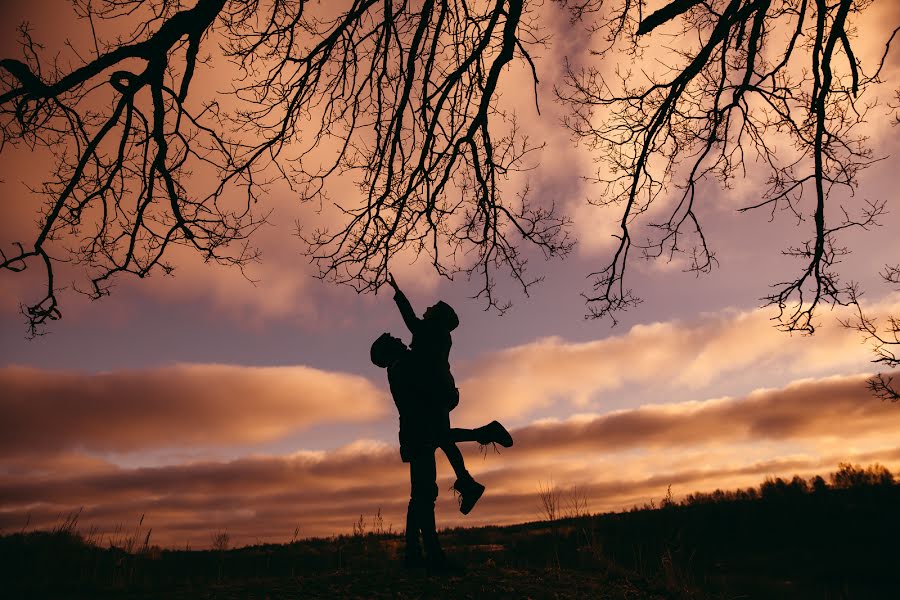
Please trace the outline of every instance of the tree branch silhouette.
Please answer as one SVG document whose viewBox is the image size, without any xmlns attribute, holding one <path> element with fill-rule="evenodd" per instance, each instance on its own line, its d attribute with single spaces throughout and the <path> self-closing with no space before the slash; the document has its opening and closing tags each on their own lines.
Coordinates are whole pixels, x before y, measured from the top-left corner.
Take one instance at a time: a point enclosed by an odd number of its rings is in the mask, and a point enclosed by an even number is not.
<svg viewBox="0 0 900 600">
<path fill-rule="evenodd" d="M 173 0 L 109 0 L 75 3 L 80 16 L 92 24 L 102 20 L 138 23 L 132 32 L 108 41 L 94 39 L 94 55 L 73 68 L 44 57 L 27 26 L 21 29 L 23 58 L 0 60 L 0 150 L 7 144 L 49 148 L 57 163 L 55 175 L 36 191 L 45 199 L 39 234 L 3 249 L 1 268 L 18 273 L 35 263 L 45 270 L 45 297 L 24 307 L 32 336 L 61 315 L 54 266 L 60 260 L 82 265 L 91 273 L 88 294 L 94 299 L 108 294 L 115 277 L 126 272 L 145 278 L 157 269 L 169 274 L 175 267 L 164 259 L 175 245 L 196 250 L 205 260 L 242 267 L 259 257 L 248 238 L 267 218 L 255 205 L 274 180 L 285 180 L 303 201 L 326 201 L 325 182 L 349 175 L 357 185 L 363 201 L 339 206 L 346 221 L 335 230 L 299 231 L 320 277 L 370 292 L 384 283 L 389 260 L 402 250 L 426 255 L 442 276 L 462 272 L 481 278 L 479 297 L 502 309 L 493 291 L 495 269 L 505 268 L 526 291 L 531 283 L 520 244 L 534 244 L 548 256 L 566 255 L 573 245 L 567 234 L 568 221 L 552 204 L 532 202 L 526 191 L 508 198 L 499 188 L 512 171 L 529 168 L 526 160 L 537 148 L 517 128 L 515 117 L 498 109 L 499 83 L 505 65 L 523 60 L 538 78 L 527 47 L 542 43 L 519 0 L 473 3 L 466 0 L 427 0 L 421 3 L 355 0 L 338 15 L 307 14 L 308 2 L 197 0 L 190 9 Z M 192 83 L 216 48 L 241 74 L 233 94 L 237 109 L 225 110 L 217 99 L 191 102 Z M 190 180 L 198 169 L 214 173 L 218 183 L 208 194 L 198 195 Z M 73 239 L 73 247 L 54 247 Z"/>
<path fill-rule="evenodd" d="M 572 248 L 567 219 L 552 202 L 531 198 L 528 188 L 509 195 L 502 184 L 512 173 L 534 167 L 535 145 L 499 103 L 503 73 L 516 61 L 530 70 L 536 90 L 537 70 L 529 52 L 545 43 L 524 0 L 350 1 L 342 11 L 330 14 L 307 2 L 280 0 L 195 0 L 189 8 L 177 0 L 77 0 L 76 12 L 88 22 L 131 23 L 131 29 L 108 41 L 94 35 L 92 54 L 72 64 L 45 56 L 28 27 L 21 27 L 22 57 L 0 60 L 0 151 L 8 145 L 48 149 L 57 162 L 54 172 L 36 192 L 44 201 L 37 235 L 0 247 L 0 268 L 16 273 L 33 266 L 45 273 L 43 297 L 23 307 L 32 336 L 61 316 L 56 268 L 64 260 L 89 272 L 88 296 L 105 297 L 118 276 L 172 272 L 172 247 L 185 247 L 209 261 L 243 267 L 260 256 L 249 240 L 269 215 L 257 204 L 275 181 L 286 181 L 301 201 L 326 203 L 328 182 L 348 178 L 358 193 L 335 203 L 342 220 L 330 229 L 297 229 L 320 278 L 374 292 L 385 282 L 389 262 L 401 252 L 427 258 L 440 275 L 477 277 L 479 298 L 502 311 L 506 305 L 494 293 L 496 271 L 505 270 L 526 292 L 532 283 L 524 248 L 535 247 L 548 257 L 565 256 Z M 872 0 L 712 0 L 675 0 L 644 16 L 644 3 L 623 0 L 612 7 L 597 0 L 556 0 L 576 20 L 592 20 L 593 39 L 608 44 L 595 52 L 602 60 L 619 51 L 640 56 L 649 43 L 668 49 L 662 73 L 570 68 L 557 96 L 572 109 L 566 123 L 576 138 L 599 153 L 600 204 L 619 206 L 619 243 L 610 261 L 593 273 L 593 292 L 585 295 L 590 317 L 612 316 L 640 302 L 625 281 L 634 254 L 649 258 L 687 254 L 691 272 L 708 273 L 717 263 L 698 216 L 701 183 L 711 179 L 727 186 L 747 172 L 747 159 L 760 160 L 768 172 L 768 189 L 759 201 L 743 208 L 793 216 L 807 233 L 783 252 L 800 263 L 794 278 L 776 283 L 765 301 L 776 308 L 782 329 L 811 333 L 821 305 L 854 303 L 853 286 L 842 282 L 835 267 L 849 250 L 839 242 L 843 230 L 875 226 L 886 203 L 853 198 L 859 172 L 877 160 L 859 128 L 875 104 L 866 94 L 877 82 L 898 30 L 894 30 L 873 73 L 863 68 L 854 50 L 853 20 Z M 231 98 L 196 100 L 195 82 L 214 56 L 226 58 L 239 75 Z M 200 175 L 212 173 L 217 183 L 201 194 L 195 184 Z M 697 43 L 668 47 L 665 41 L 672 32 Z M 647 241 L 635 240 L 638 225 L 648 225 Z"/>
<path fill-rule="evenodd" d="M 872 344 L 875 357 L 872 363 L 890 369 L 896 369 L 900 364 L 900 319 L 895 315 L 888 315 L 882 324 L 876 318 L 866 314 L 858 302 L 858 292 L 854 286 L 851 292 L 856 311 L 855 317 L 841 322 L 845 327 L 859 331 L 866 342 Z M 866 381 L 871 392 L 880 399 L 895 402 L 900 400 L 900 386 L 894 382 L 893 374 L 879 372 Z M 900 288 L 900 265 L 886 265 L 880 275 L 885 282 Z"/>
<path fill-rule="evenodd" d="M 872 2 L 808 0 L 718 0 L 711 2 L 677 0 L 644 17 L 641 4 L 623 2 L 610 12 L 601 12 L 599 2 L 582 2 L 582 10 L 598 16 L 593 29 L 607 34 L 610 45 L 596 53 L 603 58 L 622 50 L 640 56 L 648 43 L 664 45 L 668 51 L 660 73 L 617 68 L 612 76 L 596 68 L 569 68 L 565 84 L 556 94 L 572 108 L 566 123 L 576 138 L 598 152 L 602 165 L 594 179 L 603 189 L 598 204 L 620 206 L 618 244 L 611 261 L 593 274 L 593 293 L 585 294 L 590 318 L 609 317 L 640 302 L 625 280 L 633 249 L 646 258 L 690 256 L 688 271 L 707 274 L 717 263 L 714 251 L 709 246 L 696 210 L 702 201 L 699 184 L 710 179 L 728 188 L 737 177 L 745 177 L 750 156 L 768 169 L 768 189 L 759 201 L 741 209 L 786 213 L 808 228 L 808 239 L 783 251 L 801 263 L 796 278 L 776 283 L 764 303 L 776 307 L 779 328 L 813 334 L 816 311 L 824 304 L 853 304 L 852 286 L 842 283 L 834 267 L 849 250 L 838 243 L 839 233 L 848 228 L 870 228 L 885 211 L 885 201 L 859 201 L 853 198 L 859 172 L 877 160 L 858 129 L 875 103 L 863 100 L 866 91 L 877 82 L 897 31 L 887 41 L 884 54 L 872 75 L 867 75 L 852 49 L 852 19 Z M 643 243 L 633 238 L 638 225 L 646 225 L 652 234 Z M 666 34 L 698 43 L 665 46 Z M 661 210 L 663 217 L 648 221 L 651 210 Z"/>
</svg>

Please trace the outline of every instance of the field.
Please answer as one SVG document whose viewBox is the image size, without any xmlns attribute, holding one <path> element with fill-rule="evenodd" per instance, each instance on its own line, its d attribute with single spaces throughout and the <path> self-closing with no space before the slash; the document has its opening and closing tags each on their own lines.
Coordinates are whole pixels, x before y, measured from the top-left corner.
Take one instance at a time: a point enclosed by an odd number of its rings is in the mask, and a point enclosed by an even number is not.
<svg viewBox="0 0 900 600">
<path fill-rule="evenodd" d="M 843 464 L 827 485 L 822 478 L 765 481 L 759 488 L 692 495 L 680 502 L 665 500 L 661 506 L 645 506 L 627 512 L 569 517 L 512 526 L 446 530 L 441 537 L 449 556 L 467 568 L 463 575 L 440 576 L 401 567 L 402 541 L 398 535 L 369 533 L 230 549 L 226 537 L 214 541 L 215 550 L 164 550 L 132 538 L 124 544 L 97 544 L 67 521 L 52 532 L 17 532 L 0 537 L 0 572 L 6 584 L 5 598 L 153 598 L 458 598 L 896 598 L 900 561 L 895 547 L 900 535 L 900 487 L 883 467 L 863 469 Z"/>
</svg>

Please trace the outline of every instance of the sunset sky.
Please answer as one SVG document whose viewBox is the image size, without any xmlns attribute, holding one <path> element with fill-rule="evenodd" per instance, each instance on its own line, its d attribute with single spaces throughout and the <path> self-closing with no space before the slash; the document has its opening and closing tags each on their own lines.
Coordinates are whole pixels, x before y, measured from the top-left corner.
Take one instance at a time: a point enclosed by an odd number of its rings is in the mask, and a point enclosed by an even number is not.
<svg viewBox="0 0 900 600">
<path fill-rule="evenodd" d="M 526 174 L 536 196 L 553 200 L 573 218 L 577 247 L 567 260 L 546 262 L 536 253 L 530 271 L 546 278 L 525 296 L 509 281 L 499 281 L 500 292 L 514 304 L 503 317 L 470 297 L 479 291 L 473 282 L 437 278 L 426 262 L 399 261 L 391 268 L 419 313 L 439 298 L 451 303 L 460 316 L 450 360 L 462 400 L 451 416 L 454 426 L 475 427 L 497 418 L 513 433 L 515 447 L 480 454 L 477 444 L 463 447 L 470 471 L 488 490 L 469 517 L 456 511 L 450 465 L 438 454 L 438 526 L 516 523 L 541 518 L 537 489 L 549 483 L 582 489 L 593 512 L 623 509 L 664 497 L 669 485 L 676 499 L 692 492 L 757 484 L 768 476 L 826 474 L 842 460 L 900 469 L 900 407 L 871 397 L 864 382 L 875 369 L 871 346 L 837 323 L 851 312 L 822 310 L 814 337 L 781 333 L 772 326 L 773 309 L 759 307 L 770 285 L 793 277 L 798 266 L 780 252 L 804 237 L 791 216 L 736 212 L 758 195 L 764 176 L 753 170 L 730 191 L 708 185 L 700 216 L 720 267 L 699 278 L 664 260 L 631 264 L 631 284 L 644 303 L 610 321 L 584 319 L 588 275 L 609 259 L 616 212 L 586 203 L 600 192 L 581 179 L 595 170 L 589 149 L 573 145 L 552 97 L 565 56 L 588 61 L 587 48 L 564 15 L 550 2 L 542 21 L 554 42 L 538 56 L 542 115 L 536 114 L 525 70 L 511 68 L 500 85 L 532 136 L 548 142 L 537 169 Z M 227 530 L 236 544 L 284 541 L 298 528 L 302 537 L 347 533 L 361 513 L 370 518 L 379 509 L 395 531 L 403 527 L 410 478 L 397 449 L 397 417 L 384 372 L 369 362 L 369 344 L 385 330 L 410 340 L 388 291 L 367 295 L 317 280 L 292 229 L 296 220 L 312 227 L 334 216 L 297 203 L 287 188 L 275 187 L 268 201 L 275 213 L 255 238 L 262 260 L 247 269 L 251 283 L 236 269 L 206 265 L 196 256 L 180 252 L 174 277 L 120 278 L 110 297 L 94 303 L 71 291 L 63 296 L 63 320 L 52 324 L 48 335 L 30 341 L 18 305 L 39 292 L 32 275 L 0 272 L 0 531 L 50 527 L 83 506 L 79 524 L 108 532 L 143 520 L 161 545 L 203 547 L 213 532 Z M 900 205 L 896 205 L 900 136 L 887 107 L 877 107 L 866 126 L 876 155 L 888 157 L 863 173 L 855 198 L 890 200 L 880 227 L 841 238 L 854 251 L 839 265 L 843 280 L 859 281 L 871 315 L 900 314 L 900 293 L 881 282 L 877 271 L 900 256 Z M 53 166 L 40 154 L 19 150 L 0 157 L 0 242 L 4 247 L 32 232 L 39 206 L 24 186 L 39 184 Z M 86 23 L 73 21 L 68 4 L 43 0 L 4 6 L 0 27 L 0 57 L 19 56 L 14 28 L 25 19 L 50 52 L 63 49 L 59 32 L 84 42 Z M 872 59 L 900 19 L 899 7 L 880 0 L 859 21 L 860 60 Z M 893 51 L 883 73 L 885 99 L 900 82 L 900 53 Z M 207 74 L 207 90 L 230 84 Z"/>
</svg>

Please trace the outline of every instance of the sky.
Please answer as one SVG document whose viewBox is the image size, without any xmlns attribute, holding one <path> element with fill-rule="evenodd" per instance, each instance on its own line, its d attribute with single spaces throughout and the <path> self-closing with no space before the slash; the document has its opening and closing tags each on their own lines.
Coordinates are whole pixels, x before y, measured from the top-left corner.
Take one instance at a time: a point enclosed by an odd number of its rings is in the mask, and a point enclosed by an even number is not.
<svg viewBox="0 0 900 600">
<path fill-rule="evenodd" d="M 488 491 L 466 518 L 456 510 L 449 464 L 439 455 L 437 520 L 441 526 L 517 523 L 541 518 L 540 486 L 578 487 L 592 512 L 624 509 L 666 496 L 759 484 L 765 477 L 826 474 L 843 461 L 900 468 L 900 407 L 876 400 L 864 384 L 874 370 L 872 348 L 838 322 L 853 315 L 842 308 L 821 311 L 815 336 L 788 335 L 773 328 L 773 311 L 760 305 L 770 285 L 791 276 L 795 266 L 780 254 L 799 234 L 794 219 L 735 211 L 758 195 L 761 181 L 754 169 L 730 191 L 707 186 L 700 218 L 721 266 L 699 278 L 664 260 L 631 264 L 632 285 L 645 302 L 618 317 L 619 323 L 585 319 L 589 274 L 609 258 L 615 214 L 586 202 L 599 192 L 583 179 L 595 169 L 589 149 L 575 146 L 560 122 L 564 110 L 552 102 L 564 57 L 589 60 L 583 38 L 551 4 L 542 20 L 554 43 L 537 57 L 542 113 L 537 116 L 524 70 L 507 70 L 504 101 L 519 111 L 530 135 L 547 143 L 538 167 L 527 174 L 535 195 L 555 200 L 572 218 L 578 246 L 565 261 L 531 260 L 531 272 L 545 278 L 525 295 L 507 280 L 498 287 L 514 306 L 502 316 L 472 298 L 478 287 L 462 278 L 442 280 L 423 262 L 398 261 L 391 268 L 418 311 L 443 298 L 460 314 L 450 360 L 462 400 L 451 416 L 454 426 L 473 427 L 498 419 L 512 432 L 516 445 L 499 451 L 462 447 L 470 470 Z M 312 226 L 327 218 L 276 186 L 268 199 L 273 222 L 255 235 L 263 258 L 248 268 L 249 281 L 235 269 L 206 265 L 190 254 L 176 254 L 176 276 L 118 280 L 111 296 L 95 303 L 73 292 L 63 296 L 63 318 L 44 336 L 29 341 L 18 305 L 37 291 L 29 274 L 0 273 L 0 531 L 53 527 L 65 514 L 80 510 L 79 524 L 108 534 L 144 522 L 160 545 L 203 547 L 215 532 L 227 531 L 236 544 L 286 541 L 298 529 L 301 537 L 348 533 L 361 514 L 370 520 L 379 509 L 387 526 L 402 530 L 410 480 L 397 448 L 397 417 L 383 370 L 369 363 L 369 344 L 385 330 L 409 339 L 389 293 L 365 294 L 318 280 L 291 228 L 295 220 Z M 866 310 L 877 318 L 900 313 L 900 292 L 880 283 L 877 271 L 900 255 L 900 213 L 894 207 L 900 138 L 883 111 L 866 124 L 877 155 L 887 157 L 862 174 L 855 198 L 890 200 L 880 227 L 843 238 L 854 252 L 839 266 L 843 279 L 861 282 Z M 52 167 L 40 153 L 5 151 L 0 160 L 0 243 L 6 245 L 33 230 L 38 205 L 25 185 L 39 183 Z M 52 52 L 60 30 L 83 42 L 85 25 L 48 0 L 3 8 L 1 55 L 18 56 L 13 29 L 25 19 Z M 899 14 L 878 1 L 859 22 L 861 61 L 876 53 Z M 900 57 L 894 52 L 883 73 L 886 82 L 898 81 Z M 208 90 L 228 83 L 206 74 Z"/>
</svg>

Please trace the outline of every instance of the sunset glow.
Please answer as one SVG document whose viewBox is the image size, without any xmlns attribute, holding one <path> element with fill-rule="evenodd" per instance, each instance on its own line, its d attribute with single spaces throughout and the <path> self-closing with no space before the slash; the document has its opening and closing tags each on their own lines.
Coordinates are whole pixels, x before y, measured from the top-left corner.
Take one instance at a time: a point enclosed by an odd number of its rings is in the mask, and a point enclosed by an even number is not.
<svg viewBox="0 0 900 600">
<path fill-rule="evenodd" d="M 524 250 L 530 276 L 545 278 L 524 293 L 515 281 L 498 274 L 494 293 L 513 304 L 505 314 L 487 306 L 476 277 L 439 277 L 427 255 L 397 254 L 390 267 L 418 313 L 442 298 L 460 314 L 449 360 L 462 398 L 450 418 L 454 427 L 476 427 L 497 418 L 516 439 L 509 450 L 461 443 L 470 472 L 488 489 L 471 515 L 462 516 L 450 491 L 453 473 L 438 452 L 438 527 L 523 523 L 541 518 L 538 488 L 549 483 L 585 494 L 590 512 L 619 511 L 667 496 L 757 485 L 767 477 L 827 475 L 841 461 L 900 469 L 900 405 L 873 397 L 865 381 L 880 369 L 861 333 L 840 324 L 855 317 L 854 307 L 820 306 L 814 335 L 778 331 L 777 310 L 761 305 L 774 284 L 794 278 L 799 263 L 781 253 L 809 223 L 783 211 L 736 211 L 756 200 L 767 175 L 760 163 L 748 161 L 746 177 L 725 190 L 707 183 L 700 191 L 711 200 L 697 209 L 719 266 L 707 274 L 686 273 L 686 254 L 633 263 L 629 284 L 644 301 L 611 319 L 585 319 L 589 278 L 616 247 L 616 209 L 588 203 L 601 195 L 592 149 L 574 143 L 552 90 L 562 84 L 564 60 L 591 61 L 585 34 L 551 1 L 538 16 L 552 42 L 535 55 L 541 114 L 536 113 L 530 70 L 518 62 L 505 69 L 500 106 L 518 114 L 518 127 L 546 146 L 523 172 L 511 172 L 505 184 L 512 195 L 528 184 L 530 195 L 570 216 L 577 243 L 568 258 L 547 260 L 535 247 Z M 47 335 L 28 340 L 20 306 L 41 293 L 39 273 L 0 273 L 0 532 L 51 528 L 73 512 L 83 527 L 109 533 L 144 520 L 159 545 L 207 547 L 212 532 L 227 531 L 236 545 L 287 541 L 296 536 L 347 534 L 359 516 L 381 514 L 394 531 L 402 530 L 409 496 L 409 470 L 399 456 L 397 415 L 384 371 L 370 363 L 369 346 L 383 331 L 410 340 L 386 286 L 375 295 L 316 278 L 317 266 L 301 253 L 296 223 L 303 233 L 339 224 L 345 215 L 331 205 L 297 202 L 295 191 L 280 181 L 267 189 L 268 222 L 251 238 L 262 254 L 243 269 L 215 264 L 180 245 L 172 251 L 173 274 L 115 278 L 110 295 L 94 302 L 84 296 L 86 266 L 61 262 L 56 277 L 64 291 L 63 318 L 50 324 Z M 900 206 L 896 201 L 900 135 L 890 108 L 900 76 L 900 52 L 886 58 L 878 101 L 864 127 L 879 162 L 862 172 L 854 198 L 889 201 L 888 210 L 869 231 L 851 230 L 840 240 L 852 250 L 837 267 L 843 281 L 859 282 L 866 313 L 881 323 L 900 313 L 900 290 L 882 281 L 878 272 L 900 256 Z M 47 153 L 24 145 L 4 150 L 0 167 L 0 238 L 4 247 L 33 233 L 41 204 L 27 186 L 39 186 L 54 167 Z M 80 49 L 90 42 L 90 27 L 50 0 L 3 5 L 2 57 L 20 55 L 15 28 L 26 19 L 48 54 L 65 51 L 65 35 Z M 900 3 L 877 2 L 859 23 L 860 61 L 877 57 L 900 18 Z M 214 59 L 195 85 L 209 97 L 232 86 L 233 70 Z M 360 190 L 347 178 L 329 181 L 329 197 L 341 204 L 361 203 Z M 215 183 L 211 171 L 192 173 L 198 189 Z M 677 202 L 674 191 L 661 204 Z"/>
</svg>

